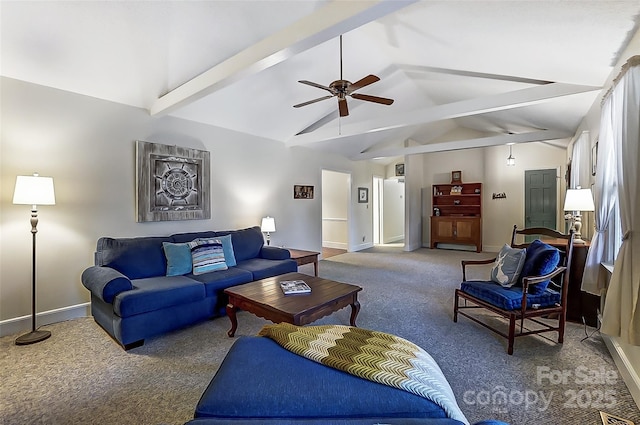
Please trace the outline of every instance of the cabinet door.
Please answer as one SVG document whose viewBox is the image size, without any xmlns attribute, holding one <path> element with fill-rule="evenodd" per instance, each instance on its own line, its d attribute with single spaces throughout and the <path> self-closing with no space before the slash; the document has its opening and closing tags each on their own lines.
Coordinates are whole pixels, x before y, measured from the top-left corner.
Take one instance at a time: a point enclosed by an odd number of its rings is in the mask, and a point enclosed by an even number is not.
<svg viewBox="0 0 640 425">
<path fill-rule="evenodd" d="M 436 234 L 439 239 L 454 239 L 454 221 L 449 219 L 440 219 L 435 223 L 436 227 Z"/>
<path fill-rule="evenodd" d="M 474 222 L 465 220 L 458 220 L 456 223 L 456 233 L 457 239 L 462 240 L 467 240 L 471 239 L 474 233 Z"/>
</svg>

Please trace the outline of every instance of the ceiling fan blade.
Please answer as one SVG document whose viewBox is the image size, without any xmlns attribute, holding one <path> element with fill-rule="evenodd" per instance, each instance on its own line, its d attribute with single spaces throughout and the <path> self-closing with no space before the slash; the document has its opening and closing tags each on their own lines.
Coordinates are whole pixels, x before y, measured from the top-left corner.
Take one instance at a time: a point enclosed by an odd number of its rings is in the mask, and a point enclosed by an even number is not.
<svg viewBox="0 0 640 425">
<path fill-rule="evenodd" d="M 309 101 L 294 105 L 293 107 L 296 108 L 302 107 L 311 104 L 324 100 L 334 97 L 332 95 L 328 95 L 318 98 L 314 99 Z"/>
<path fill-rule="evenodd" d="M 394 99 L 385 98 L 374 96 L 363 94 L 362 94 L 355 93 L 350 96 L 356 99 L 361 100 L 378 103 L 380 104 L 389 105 L 393 104 L 394 100 Z"/>
<path fill-rule="evenodd" d="M 304 84 L 314 87 L 329 91 L 330 92 L 333 94 L 335 94 L 334 90 L 329 87 L 316 83 L 310 81 L 304 80 L 300 80 L 297 82 Z"/>
<path fill-rule="evenodd" d="M 348 116 L 349 114 L 348 109 L 347 102 L 345 98 L 339 98 L 338 101 L 339 113 L 340 117 Z"/>
<path fill-rule="evenodd" d="M 369 75 L 351 84 L 348 89 L 349 93 L 351 93 L 361 88 L 374 83 L 380 80 L 380 78 L 374 75 Z"/>
</svg>

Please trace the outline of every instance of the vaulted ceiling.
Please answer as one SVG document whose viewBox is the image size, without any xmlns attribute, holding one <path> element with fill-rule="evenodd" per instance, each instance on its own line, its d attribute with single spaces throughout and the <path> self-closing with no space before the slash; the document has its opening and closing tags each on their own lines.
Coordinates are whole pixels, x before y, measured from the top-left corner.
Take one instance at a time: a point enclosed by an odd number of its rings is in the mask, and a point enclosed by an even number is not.
<svg viewBox="0 0 640 425">
<path fill-rule="evenodd" d="M 0 1 L 1 35 L 1 75 L 146 109 L 153 116 L 171 115 L 285 143 L 336 152 L 352 159 L 390 158 L 406 154 L 535 141 L 566 144 L 593 103 L 599 99 L 602 88 L 624 48 L 639 28 L 640 4 L 637 0 L 625 1 L 231 1 Z M 339 118 L 336 97 L 296 109 L 293 105 L 328 95 L 327 91 L 297 82 L 304 79 L 325 86 L 340 78 L 339 35 L 343 35 L 343 78 L 353 82 L 371 73 L 381 79 L 357 92 L 396 100 L 389 106 L 348 98 L 349 116 Z"/>
</svg>

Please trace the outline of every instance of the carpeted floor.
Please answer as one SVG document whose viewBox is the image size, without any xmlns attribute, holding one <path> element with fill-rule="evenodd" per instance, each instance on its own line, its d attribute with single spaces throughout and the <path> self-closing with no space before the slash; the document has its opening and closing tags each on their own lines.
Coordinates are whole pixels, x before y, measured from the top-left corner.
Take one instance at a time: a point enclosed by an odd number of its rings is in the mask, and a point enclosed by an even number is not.
<svg viewBox="0 0 640 425">
<path fill-rule="evenodd" d="M 460 284 L 460 259 L 484 258 L 487 254 L 423 249 L 408 253 L 398 248 L 374 248 L 363 252 L 342 254 L 320 262 L 320 276 L 363 286 L 359 298 L 362 306 L 358 319 L 358 326 L 393 333 L 410 340 L 427 350 L 438 362 L 456 394 L 460 407 L 471 422 L 489 418 L 501 419 L 512 424 L 600 424 L 598 411 L 602 410 L 640 423 L 640 413 L 623 382 L 602 340 L 597 333 L 582 342 L 585 335 L 583 325 L 569 324 L 563 345 L 534 336 L 517 339 L 514 356 L 506 355 L 506 340 L 464 318 L 452 323 L 453 290 Z M 46 326 L 54 335 L 40 344 L 19 347 L 12 344 L 15 336 L 0 338 L 0 424 L 99 425 L 160 424 L 180 425 L 191 419 L 196 403 L 234 340 L 226 336 L 230 321 L 224 317 L 146 341 L 144 346 L 125 353 L 90 317 Z M 239 312 L 237 336 L 254 335 L 267 322 L 245 312 Z M 314 324 L 349 324 L 349 308 L 322 319 Z"/>
</svg>

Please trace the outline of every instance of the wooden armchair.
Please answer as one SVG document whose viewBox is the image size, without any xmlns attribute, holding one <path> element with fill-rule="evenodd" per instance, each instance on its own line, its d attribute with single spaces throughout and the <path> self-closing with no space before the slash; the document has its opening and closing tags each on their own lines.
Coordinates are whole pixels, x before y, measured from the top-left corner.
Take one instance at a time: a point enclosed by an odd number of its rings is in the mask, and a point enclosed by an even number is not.
<svg viewBox="0 0 640 425">
<path fill-rule="evenodd" d="M 513 354 L 515 337 L 558 331 L 558 343 L 562 343 L 565 329 L 567 296 L 570 269 L 572 257 L 574 236 L 573 231 L 567 235 L 548 228 L 538 227 L 518 230 L 514 225 L 510 246 L 505 246 L 496 258 L 484 260 L 462 261 L 463 282 L 460 289 L 455 290 L 454 311 L 453 321 L 457 323 L 458 313 L 490 329 L 508 340 L 508 355 Z M 493 263 L 492 275 L 495 280 L 483 281 L 473 280 L 467 281 L 466 266 L 485 265 Z M 478 315 L 471 314 L 472 309 L 484 309 L 508 320 L 508 333 L 482 320 Z M 501 267 L 508 252 L 513 265 L 519 254 L 523 259 L 519 276 L 508 276 L 503 273 Z M 534 329 L 527 329 L 524 325 L 525 320 L 529 320 L 537 325 Z M 513 286 L 504 283 L 510 279 L 514 282 Z M 537 236 L 541 238 L 529 242 L 524 242 Z M 516 333 L 516 321 L 519 321 L 519 328 Z M 525 247 L 525 252 L 516 252 Z M 465 300 L 461 306 L 460 299 Z M 545 321 L 539 320 L 544 317 Z M 522 239 L 520 243 L 515 242 Z"/>
</svg>

